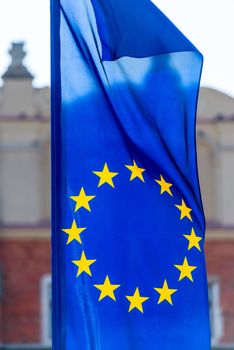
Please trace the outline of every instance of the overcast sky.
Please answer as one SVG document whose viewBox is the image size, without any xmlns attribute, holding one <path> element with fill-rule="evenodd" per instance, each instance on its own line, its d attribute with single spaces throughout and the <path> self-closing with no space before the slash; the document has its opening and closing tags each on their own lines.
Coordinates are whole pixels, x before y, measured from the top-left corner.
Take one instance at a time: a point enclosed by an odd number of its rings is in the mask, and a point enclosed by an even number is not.
<svg viewBox="0 0 234 350">
<path fill-rule="evenodd" d="M 202 85 L 209 86 L 223 91 L 234 96 L 234 28 L 233 24 L 234 10 L 234 0 L 154 0 L 160 9 L 173 21 L 204 55 L 205 59 L 202 81 Z M 0 74 L 4 71 L 9 63 L 9 57 L 6 51 L 9 49 L 11 41 L 25 41 L 28 54 L 26 61 L 27 65 L 35 76 L 35 86 L 49 85 L 49 0 L 0 0 Z"/>
</svg>

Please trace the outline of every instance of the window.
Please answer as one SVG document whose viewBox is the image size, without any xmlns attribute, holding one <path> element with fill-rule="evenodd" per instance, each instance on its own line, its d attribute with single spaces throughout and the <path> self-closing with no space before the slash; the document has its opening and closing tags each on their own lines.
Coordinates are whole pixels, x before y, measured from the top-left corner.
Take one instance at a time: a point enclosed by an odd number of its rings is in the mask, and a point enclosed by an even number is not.
<svg viewBox="0 0 234 350">
<path fill-rule="evenodd" d="M 51 311 L 52 307 L 51 303 L 52 299 L 51 282 L 51 275 L 47 274 L 42 277 L 41 282 L 40 290 L 41 298 L 41 335 L 42 343 L 46 345 L 50 345 L 52 340 L 52 336 L 51 317 Z"/>
<path fill-rule="evenodd" d="M 220 302 L 220 289 L 219 282 L 218 278 L 214 277 L 209 277 L 208 283 L 209 291 L 209 306 L 210 318 L 211 334 L 212 344 L 218 344 L 223 333 L 222 320 Z"/>
</svg>

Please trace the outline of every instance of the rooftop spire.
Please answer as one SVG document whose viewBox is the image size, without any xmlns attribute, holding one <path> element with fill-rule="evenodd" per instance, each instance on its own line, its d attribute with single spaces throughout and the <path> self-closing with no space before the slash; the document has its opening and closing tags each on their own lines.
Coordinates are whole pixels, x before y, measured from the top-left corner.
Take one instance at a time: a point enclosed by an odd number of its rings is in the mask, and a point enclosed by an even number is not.
<svg viewBox="0 0 234 350">
<path fill-rule="evenodd" d="M 2 77 L 4 79 L 33 79 L 33 77 L 31 74 L 23 64 L 23 60 L 26 54 L 24 50 L 23 51 L 24 43 L 25 42 L 18 42 L 16 43 L 12 43 L 12 47 L 9 51 L 10 55 L 11 55 L 12 61 L 10 65 L 7 70 Z"/>
</svg>

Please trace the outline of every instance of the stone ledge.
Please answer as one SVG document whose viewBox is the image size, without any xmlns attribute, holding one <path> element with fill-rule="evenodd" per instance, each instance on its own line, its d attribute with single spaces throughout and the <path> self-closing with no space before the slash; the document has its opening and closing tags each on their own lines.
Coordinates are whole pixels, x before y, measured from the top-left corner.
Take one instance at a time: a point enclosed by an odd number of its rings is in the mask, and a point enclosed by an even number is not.
<svg viewBox="0 0 234 350">
<path fill-rule="evenodd" d="M 39 239 L 37 238 L 43 239 L 47 239 L 49 240 L 51 235 L 51 231 L 50 227 L 29 227 L 29 226 L 24 228 L 20 227 L 19 228 L 15 227 L 11 228 L 0 228 L 0 240 L 12 240 L 17 239 L 21 240 L 28 239 Z"/>
<path fill-rule="evenodd" d="M 212 347 L 212 350 L 234 350 L 234 344 L 229 344 L 231 345 L 226 344 L 228 345 L 217 345 Z"/>
<path fill-rule="evenodd" d="M 5 344 L 0 344 L 0 350 L 52 350 L 51 346 L 49 346 L 38 344 Z"/>
</svg>

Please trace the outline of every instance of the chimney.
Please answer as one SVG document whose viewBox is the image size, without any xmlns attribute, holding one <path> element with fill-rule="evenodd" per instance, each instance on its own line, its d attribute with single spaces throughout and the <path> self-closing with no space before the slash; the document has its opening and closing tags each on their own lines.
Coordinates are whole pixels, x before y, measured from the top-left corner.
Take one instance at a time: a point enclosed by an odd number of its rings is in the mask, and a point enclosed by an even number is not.
<svg viewBox="0 0 234 350">
<path fill-rule="evenodd" d="M 12 43 L 12 47 L 9 51 L 11 58 L 11 62 L 6 72 L 2 75 L 3 83 L 1 102 L 0 111 L 1 115 L 6 116 L 13 117 L 21 115 L 29 116 L 34 114 L 33 97 L 33 90 L 32 83 L 33 77 L 32 75 L 25 66 L 23 62 L 26 54 L 24 50 L 24 42 L 19 42 L 17 43 Z"/>
</svg>

